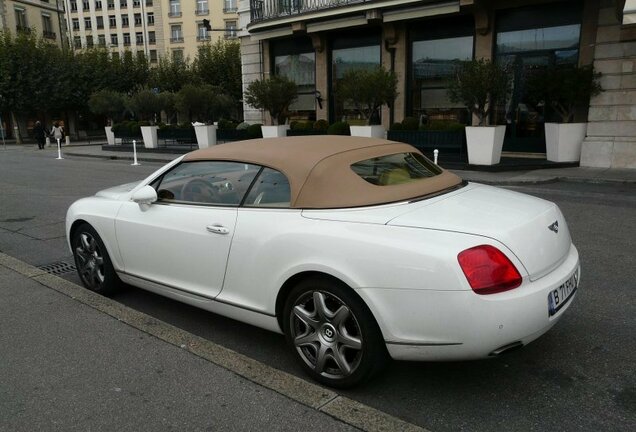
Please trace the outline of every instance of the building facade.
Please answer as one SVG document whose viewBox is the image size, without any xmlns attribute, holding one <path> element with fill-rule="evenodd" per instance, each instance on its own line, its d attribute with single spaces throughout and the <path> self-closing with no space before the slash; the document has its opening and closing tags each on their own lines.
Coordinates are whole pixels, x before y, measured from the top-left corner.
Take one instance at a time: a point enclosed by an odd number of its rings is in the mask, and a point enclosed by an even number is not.
<svg viewBox="0 0 636 432">
<path fill-rule="evenodd" d="M 13 33 L 20 32 L 36 32 L 37 36 L 56 44 L 61 47 L 66 45 L 66 35 L 64 17 L 64 9 L 62 0 L 0 0 L 0 31 L 8 31 Z"/>
<path fill-rule="evenodd" d="M 170 54 L 175 58 L 194 58 L 200 45 L 207 42 L 212 42 L 220 38 L 236 38 L 237 9 L 236 0 L 64 0 L 66 4 L 66 12 L 71 44 L 74 49 L 80 49 L 101 46 L 119 54 L 129 51 L 145 54 L 151 62 L 157 62 L 159 57 Z"/>
<path fill-rule="evenodd" d="M 286 75 L 299 85 L 299 98 L 291 108 L 294 118 L 357 121 L 356 115 L 347 105 L 338 102 L 338 79 L 349 69 L 382 66 L 397 73 L 399 94 L 393 106 L 382 108 L 381 121 L 385 127 L 408 116 L 424 122 L 438 121 L 468 124 L 472 121 L 465 108 L 450 101 L 447 95 L 447 81 L 457 61 L 478 58 L 491 60 L 507 65 L 512 83 L 511 95 L 505 105 L 496 108 L 491 115 L 498 124 L 507 124 L 504 151 L 535 156 L 545 153 L 544 123 L 555 114 L 531 97 L 525 87 L 526 77 L 534 70 L 552 65 L 593 66 L 603 74 L 601 81 L 604 91 L 590 101 L 590 107 L 576 112 L 576 121 L 588 121 L 588 134 L 583 146 L 581 165 L 636 168 L 636 31 L 629 24 L 629 4 L 619 0 L 451 0 L 242 0 L 239 5 L 241 36 L 244 87 L 254 79 L 275 74 Z M 262 113 L 246 105 L 245 116 L 247 121 L 258 122 L 265 120 Z"/>
</svg>

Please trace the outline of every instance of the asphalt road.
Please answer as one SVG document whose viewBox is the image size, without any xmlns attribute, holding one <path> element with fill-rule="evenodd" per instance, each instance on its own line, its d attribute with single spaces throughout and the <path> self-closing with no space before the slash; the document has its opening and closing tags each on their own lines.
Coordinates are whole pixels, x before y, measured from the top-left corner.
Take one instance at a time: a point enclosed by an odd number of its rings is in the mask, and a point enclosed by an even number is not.
<svg viewBox="0 0 636 432">
<path fill-rule="evenodd" d="M 367 385 L 341 394 L 433 431 L 467 431 L 594 430 L 630 431 L 636 429 L 636 377 L 635 373 L 636 333 L 635 294 L 636 268 L 634 254 L 636 243 L 636 184 L 614 184 L 555 183 L 512 188 L 556 202 L 564 213 L 581 256 L 582 274 L 580 290 L 568 312 L 555 328 L 533 343 L 504 357 L 486 361 L 447 363 L 421 363 L 393 362 L 385 373 Z M 37 266 L 73 261 L 64 239 L 64 216 L 69 204 L 80 197 L 92 194 L 102 188 L 143 178 L 161 165 L 147 163 L 135 168 L 129 162 L 73 157 L 58 161 L 52 151 L 38 151 L 32 148 L 10 147 L 0 152 L 0 251 Z M 302 372 L 286 349 L 283 337 L 206 312 L 136 289 L 130 289 L 115 298 L 122 303 L 270 365 L 302 376 Z M 67 273 L 65 279 L 80 283 L 75 274 Z"/>
</svg>

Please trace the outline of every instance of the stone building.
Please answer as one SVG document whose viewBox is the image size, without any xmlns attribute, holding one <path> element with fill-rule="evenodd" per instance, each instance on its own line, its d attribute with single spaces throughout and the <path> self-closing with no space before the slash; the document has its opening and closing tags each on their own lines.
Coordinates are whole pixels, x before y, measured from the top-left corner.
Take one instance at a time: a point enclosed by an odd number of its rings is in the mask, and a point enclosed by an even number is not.
<svg viewBox="0 0 636 432">
<path fill-rule="evenodd" d="M 239 4 L 244 86 L 255 79 L 281 73 L 299 84 L 299 98 L 292 108 L 295 119 L 325 119 L 331 122 L 354 117 L 345 105 L 337 103 L 337 80 L 347 69 L 382 66 L 397 73 L 399 95 L 392 108 L 382 108 L 381 121 L 385 127 L 408 116 L 425 121 L 438 120 L 468 123 L 472 122 L 464 108 L 450 102 L 446 93 L 446 79 L 457 60 L 481 58 L 508 64 L 512 82 L 511 95 L 505 106 L 498 110 L 498 121 L 507 125 L 504 151 L 535 157 L 545 153 L 544 123 L 552 115 L 548 108 L 530 98 L 524 86 L 528 73 L 535 69 L 553 65 L 592 65 L 603 74 L 600 81 L 604 91 L 590 101 L 589 109 L 577 111 L 577 121 L 589 121 L 581 158 L 582 166 L 636 168 L 636 28 L 631 1 L 611 0 L 349 0 L 241 0 Z M 264 122 L 264 114 L 245 105 L 245 119 L 252 122 Z"/>
<path fill-rule="evenodd" d="M 56 44 L 61 47 L 65 45 L 66 35 L 64 17 L 64 9 L 62 0 L 40 0 L 36 1 L 22 0 L 0 0 L 0 31 L 19 32 L 36 32 L 37 36 Z"/>
</svg>

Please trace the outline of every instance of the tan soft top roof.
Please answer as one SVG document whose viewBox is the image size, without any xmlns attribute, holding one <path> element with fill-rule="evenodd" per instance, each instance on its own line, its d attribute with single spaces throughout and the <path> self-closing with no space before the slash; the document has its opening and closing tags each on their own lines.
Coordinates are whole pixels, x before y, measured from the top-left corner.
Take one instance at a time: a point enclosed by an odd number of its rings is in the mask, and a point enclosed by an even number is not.
<svg viewBox="0 0 636 432">
<path fill-rule="evenodd" d="M 371 184 L 355 173 L 350 167 L 354 163 L 381 156 L 408 152 L 421 154 L 417 149 L 407 144 L 372 138 L 325 135 L 315 136 L 272 138 L 243 141 L 219 145 L 189 153 L 184 157 L 184 161 L 213 160 L 237 161 L 266 166 L 282 172 L 289 180 L 291 192 L 291 208 L 335 208 L 365 206 L 401 201 L 432 194 L 461 183 L 461 178 L 447 171 L 437 176 L 407 183 L 382 186 Z"/>
</svg>

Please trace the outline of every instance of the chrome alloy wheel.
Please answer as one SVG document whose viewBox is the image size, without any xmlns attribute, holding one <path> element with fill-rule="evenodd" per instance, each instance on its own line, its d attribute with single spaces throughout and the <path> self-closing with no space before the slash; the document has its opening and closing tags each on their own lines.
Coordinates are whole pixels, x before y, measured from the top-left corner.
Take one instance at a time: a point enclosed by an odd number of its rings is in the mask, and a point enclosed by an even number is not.
<svg viewBox="0 0 636 432">
<path fill-rule="evenodd" d="M 321 291 L 309 291 L 297 299 L 290 315 L 290 323 L 291 335 L 295 348 L 304 362 L 318 374 L 324 377 L 332 379 L 341 379 L 349 376 L 354 373 L 360 364 L 363 352 L 363 341 L 358 321 L 348 306 L 340 299 L 333 294 Z"/>
<path fill-rule="evenodd" d="M 83 283 L 91 290 L 99 290 L 104 282 L 105 278 L 104 265 L 104 258 L 96 239 L 89 232 L 82 232 L 79 236 L 79 241 L 75 249 L 76 263 L 78 271 Z"/>
</svg>

